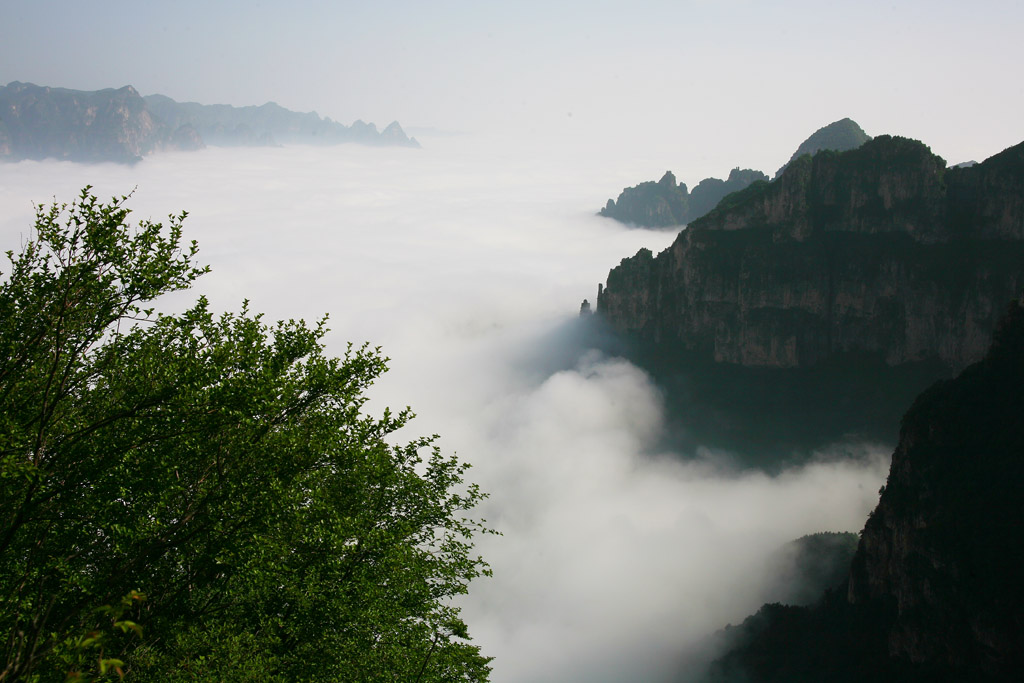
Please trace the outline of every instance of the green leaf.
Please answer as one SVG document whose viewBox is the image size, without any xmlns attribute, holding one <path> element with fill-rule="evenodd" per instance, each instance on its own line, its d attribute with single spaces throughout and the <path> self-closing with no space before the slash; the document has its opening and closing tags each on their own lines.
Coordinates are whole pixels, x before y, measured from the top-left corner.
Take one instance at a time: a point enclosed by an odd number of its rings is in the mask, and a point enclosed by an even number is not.
<svg viewBox="0 0 1024 683">
<path fill-rule="evenodd" d="M 491 670 L 450 601 L 490 568 L 473 551 L 473 536 L 491 531 L 467 515 L 486 496 L 463 478 L 469 466 L 437 449 L 434 436 L 398 443 L 394 435 L 412 419 L 411 410 L 368 415 L 366 391 L 388 368 L 378 348 L 350 346 L 340 359 L 325 354 L 326 317 L 311 327 L 299 319 L 268 324 L 244 302 L 239 313 L 216 314 L 205 298 L 175 316 L 157 313 L 156 298 L 188 287 L 208 269 L 195 265 L 196 244 L 182 246 L 183 213 L 162 224 L 143 220 L 131 226 L 125 198 L 100 203 L 87 188 L 73 204 L 38 208 L 35 233 L 19 254 L 10 254 L 10 273 L 0 284 L 0 596 L 0 627 L 7 636 L 10 678 L 89 680 L 126 675 L 137 681 L 367 680 L 484 681 Z"/>
</svg>

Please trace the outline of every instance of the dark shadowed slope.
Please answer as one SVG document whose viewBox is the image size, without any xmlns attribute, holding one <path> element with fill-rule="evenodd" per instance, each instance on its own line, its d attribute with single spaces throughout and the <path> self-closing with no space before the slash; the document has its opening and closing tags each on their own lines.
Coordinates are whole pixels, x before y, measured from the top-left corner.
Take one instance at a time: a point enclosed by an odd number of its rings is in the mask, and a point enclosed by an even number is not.
<svg viewBox="0 0 1024 683">
<path fill-rule="evenodd" d="M 776 179 L 783 172 L 788 165 L 803 155 L 813 156 L 822 150 L 845 151 L 855 149 L 871 139 L 856 122 L 848 118 L 844 118 L 819 129 L 801 144 L 791 157 L 789 161 L 778 170 L 775 175 Z"/>
<path fill-rule="evenodd" d="M 989 355 L 951 380 L 941 382 L 922 394 L 906 414 L 887 483 L 878 505 L 866 523 L 850 574 L 848 590 L 827 593 L 814 609 L 769 604 L 742 624 L 719 635 L 733 645 L 713 666 L 710 681 L 1015 681 L 1024 669 L 1024 594 L 1019 577 L 1024 557 L 1024 500 L 1018 492 L 1024 473 L 1024 300 L 1014 303 L 996 331 Z"/>
</svg>

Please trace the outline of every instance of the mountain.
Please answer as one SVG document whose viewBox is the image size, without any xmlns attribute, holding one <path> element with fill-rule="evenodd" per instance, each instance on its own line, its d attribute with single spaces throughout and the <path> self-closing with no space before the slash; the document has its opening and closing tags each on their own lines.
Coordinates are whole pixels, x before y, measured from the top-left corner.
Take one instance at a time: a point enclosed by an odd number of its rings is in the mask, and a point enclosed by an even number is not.
<svg viewBox="0 0 1024 683">
<path fill-rule="evenodd" d="M 853 533 L 822 532 L 802 537 L 785 545 L 768 558 L 766 565 L 766 574 L 772 578 L 765 590 L 765 600 L 792 605 L 811 605 L 818 601 L 825 590 L 834 589 L 843 584 L 848 577 L 850 565 L 858 546 L 858 536 Z"/>
<path fill-rule="evenodd" d="M 755 368 L 808 368 L 845 355 L 868 354 L 890 366 L 934 360 L 954 371 L 982 358 L 1003 304 L 1024 288 L 1024 142 L 970 168 L 949 168 L 921 142 L 882 135 L 853 150 L 798 157 L 773 183 L 757 183 L 724 199 L 711 213 L 692 223 L 657 257 L 645 248 L 610 271 L 606 286 L 598 288 L 597 313 L 619 334 L 669 355 L 691 353 L 716 362 Z"/>
<path fill-rule="evenodd" d="M 722 198 L 731 193 L 745 188 L 755 182 L 768 180 L 767 176 L 758 171 L 747 169 L 743 170 L 736 168 L 731 171 L 727 180 L 708 178 L 702 180 L 690 193 L 685 183 L 678 183 L 670 170 L 657 182 L 649 181 L 623 190 L 617 201 L 609 199 L 606 205 L 598 214 L 625 223 L 643 227 L 670 227 L 684 225 L 704 215 L 716 206 Z"/>
<path fill-rule="evenodd" d="M 1019 575 L 1024 558 L 1024 499 L 1018 491 L 1024 472 L 1024 300 L 1013 303 L 995 331 L 988 355 L 952 380 L 942 381 L 920 395 L 906 414 L 885 487 L 864 528 L 851 566 L 846 590 L 827 592 L 813 608 L 767 605 L 741 625 L 719 635 L 728 645 L 707 676 L 710 681 L 934 681 L 1015 681 L 1024 669 L 1024 596 Z"/>
<path fill-rule="evenodd" d="M 149 95 L 144 98 L 151 112 L 174 127 L 189 125 L 196 129 L 208 144 L 223 146 L 246 146 L 302 143 L 307 144 L 336 144 L 348 142 L 375 145 L 392 145 L 418 147 L 419 143 L 413 138 L 407 137 L 396 120 L 382 132 L 378 132 L 374 124 L 357 121 L 350 127 L 320 116 L 314 112 L 304 113 L 290 111 L 272 102 L 259 106 L 236 107 L 228 105 L 204 105 L 192 102 L 181 103 L 162 95 Z"/>
<path fill-rule="evenodd" d="M 172 128 L 149 111 L 144 100 L 134 88 L 127 86 L 115 90 L 83 91 L 38 86 L 28 83 L 13 82 L 4 87 L 0 85 L 0 159 L 11 160 L 52 158 L 92 162 L 102 161 L 131 162 L 151 153 L 168 149 L 195 149 L 203 146 L 194 130 Z"/>
<path fill-rule="evenodd" d="M 814 133 L 801 144 L 791 157 L 789 161 L 776 172 L 776 178 L 784 171 L 787 166 L 803 155 L 813 156 L 822 150 L 845 151 L 855 149 L 871 139 L 856 122 L 848 118 L 844 118 L 821 128 Z"/>
<path fill-rule="evenodd" d="M 901 436 L 879 504 L 866 522 L 851 571 L 848 598 L 851 605 L 874 605 L 889 611 L 887 643 L 890 656 L 951 669 L 1007 674 L 1024 672 L 1024 589 L 1021 585 L 1021 568 L 1024 564 L 1024 500 L 1018 487 L 1024 475 L 1024 297 L 1012 306 L 995 333 L 992 347 L 984 360 L 968 368 L 957 379 L 938 384 L 920 397 L 905 416 Z"/>
<path fill-rule="evenodd" d="M 599 215 L 615 219 L 623 223 L 643 227 L 660 228 L 686 225 L 710 212 L 729 194 L 742 190 L 759 181 L 769 181 L 768 176 L 756 170 L 734 168 L 726 180 L 706 177 L 690 193 L 684 183 L 677 183 L 674 175 L 669 170 L 658 182 L 650 181 L 623 190 L 617 200 L 609 199 L 605 207 L 599 211 Z M 776 178 L 793 161 L 804 155 L 812 156 L 823 150 L 845 151 L 857 148 L 871 138 L 852 119 L 846 118 L 823 127 L 815 132 L 800 145 L 787 164 L 777 171 Z"/>
<path fill-rule="evenodd" d="M 333 144 L 348 142 L 377 145 L 419 146 L 416 141 L 407 137 L 396 121 L 379 133 L 374 125 L 358 121 L 350 127 L 320 117 L 315 113 L 296 113 L 271 103 L 256 107 L 238 107 L 177 102 L 161 95 L 142 97 L 132 86 L 94 91 L 83 91 L 38 86 L 28 83 L 13 82 L 0 88 L 0 160 L 10 160 L 55 158 L 84 162 L 133 162 L 158 151 L 199 149 L 206 145 L 262 145 L 288 143 Z"/>
</svg>

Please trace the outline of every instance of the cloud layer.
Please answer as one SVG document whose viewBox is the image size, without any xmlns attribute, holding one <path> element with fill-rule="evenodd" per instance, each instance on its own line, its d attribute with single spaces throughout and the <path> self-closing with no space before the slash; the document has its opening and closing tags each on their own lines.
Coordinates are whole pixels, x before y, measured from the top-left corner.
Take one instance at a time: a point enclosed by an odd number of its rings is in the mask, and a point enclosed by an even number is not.
<svg viewBox="0 0 1024 683">
<path fill-rule="evenodd" d="M 788 540 L 817 531 L 859 530 L 888 468 L 886 447 L 839 445 L 806 465 L 774 476 L 719 468 L 712 453 L 665 453 L 657 445 L 666 423 L 662 398 L 649 377 L 628 362 L 587 349 L 574 314 L 611 267 L 643 245 L 656 251 L 670 243 L 672 234 L 628 230 L 591 213 L 622 186 L 621 174 L 640 173 L 640 161 L 597 165 L 591 156 L 540 161 L 535 155 L 487 154 L 461 139 L 420 150 L 337 148 L 216 149 L 151 157 L 134 167 L 38 162 L 0 165 L 0 247 L 16 249 L 32 224 L 32 202 L 68 201 L 87 183 L 103 197 L 136 191 L 129 205 L 138 217 L 155 218 L 187 209 L 186 238 L 199 240 L 201 259 L 213 267 L 194 292 L 167 300 L 167 308 L 181 307 L 201 292 L 220 310 L 236 310 L 244 298 L 270 319 L 330 316 L 330 349 L 339 355 L 348 341 L 381 345 L 393 369 L 373 390 L 371 409 L 411 405 L 419 416 L 411 428 L 417 433 L 440 433 L 442 447 L 475 464 L 470 476 L 492 495 L 480 512 L 503 536 L 481 539 L 480 551 L 493 565 L 495 576 L 474 586 L 463 607 L 475 641 L 494 657 L 495 682 L 659 680 L 688 645 L 755 610 L 762 598 L 764 560 Z"/>
</svg>

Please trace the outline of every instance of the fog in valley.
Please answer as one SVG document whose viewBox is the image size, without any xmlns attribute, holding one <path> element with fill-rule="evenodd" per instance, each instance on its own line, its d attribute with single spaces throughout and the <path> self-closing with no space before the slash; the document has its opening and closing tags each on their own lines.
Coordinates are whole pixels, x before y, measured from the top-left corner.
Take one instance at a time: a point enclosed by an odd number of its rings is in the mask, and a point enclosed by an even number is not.
<svg viewBox="0 0 1024 683">
<path fill-rule="evenodd" d="M 135 192 L 128 203 L 136 220 L 188 210 L 184 238 L 200 242 L 200 261 L 213 267 L 194 290 L 164 300 L 165 310 L 179 310 L 204 293 L 217 311 L 238 311 L 244 299 L 269 319 L 330 317 L 329 351 L 341 356 L 348 342 L 382 347 L 392 369 L 372 390 L 371 412 L 410 405 L 418 416 L 401 436 L 438 433 L 442 449 L 474 464 L 468 476 L 491 495 L 477 513 L 502 535 L 479 538 L 478 551 L 493 565 L 494 577 L 477 581 L 461 605 L 475 643 L 495 659 L 492 680 L 499 682 L 663 680 L 711 633 L 754 612 L 766 598 L 765 560 L 791 539 L 819 531 L 857 531 L 874 504 L 888 467 L 889 444 L 827 444 L 804 464 L 772 474 L 729 467 L 730 458 L 702 445 L 678 453 L 665 448 L 665 399 L 644 371 L 598 346 L 577 313 L 583 297 L 592 300 L 610 268 L 642 246 L 658 252 L 676 233 L 629 229 L 593 214 L 611 194 L 652 174 L 649 161 L 639 156 L 608 159 L 593 148 L 543 156 L 535 150 L 462 136 L 423 137 L 423 150 L 358 147 L 219 149 L 155 155 L 134 166 L 83 165 L 52 161 L 0 165 L 0 247 L 16 250 L 31 230 L 34 203 L 69 202 L 88 183 L 101 198 Z"/>
<path fill-rule="evenodd" d="M 815 129 L 849 116 L 873 136 L 891 134 L 920 139 L 950 164 L 984 159 L 1020 141 L 1024 98 L 1019 76 L 1024 3 L 990 0 L 973 3 L 709 0 L 606 2 L 298 2 L 44 3 L 12 0 L 0 17 L 0 86 L 14 80 L 86 91 L 132 85 L 140 94 L 239 107 L 273 102 L 349 125 L 358 118 L 383 128 L 396 119 L 423 149 L 360 146 L 225 148 L 156 153 L 133 165 L 24 161 L 0 164 L 0 250 L 16 250 L 30 236 L 35 204 L 72 201 L 86 184 L 102 199 L 128 194 L 135 221 L 188 211 L 184 238 L 199 241 L 199 260 L 213 269 L 191 290 L 162 300 L 164 311 L 180 311 L 205 294 L 216 312 L 238 311 L 245 300 L 268 320 L 329 317 L 328 352 L 342 356 L 349 343 L 381 347 L 391 369 L 371 390 L 369 412 L 411 406 L 418 417 L 395 438 L 438 434 L 441 449 L 473 464 L 467 476 L 491 496 L 475 512 L 500 534 L 479 537 L 476 549 L 494 568 L 460 603 L 474 643 L 493 658 L 494 683 L 673 681 L 713 654 L 708 637 L 776 598 L 779 549 L 807 533 L 860 530 L 885 480 L 897 424 L 862 439 L 842 432 L 824 439 L 831 388 L 810 400 L 823 409 L 792 416 L 766 385 L 747 395 L 765 434 L 774 424 L 819 427 L 798 457 L 730 430 L 729 415 L 701 400 L 730 393 L 702 374 L 703 388 L 682 401 L 622 354 L 596 321 L 577 314 L 614 266 L 643 247 L 659 252 L 677 232 L 631 229 L 595 213 L 623 189 L 671 171 L 691 189 L 705 177 L 726 178 L 734 167 L 774 173 Z"/>
</svg>

